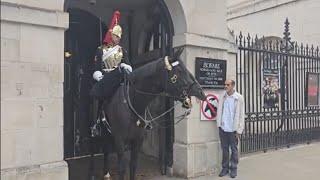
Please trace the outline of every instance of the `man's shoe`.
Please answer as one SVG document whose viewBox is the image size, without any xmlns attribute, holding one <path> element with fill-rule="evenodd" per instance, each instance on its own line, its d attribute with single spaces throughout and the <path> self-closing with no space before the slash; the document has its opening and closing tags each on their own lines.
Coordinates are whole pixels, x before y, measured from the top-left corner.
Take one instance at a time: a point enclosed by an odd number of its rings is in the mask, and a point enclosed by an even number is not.
<svg viewBox="0 0 320 180">
<path fill-rule="evenodd" d="M 237 175 L 237 170 L 235 169 L 231 169 L 230 172 L 230 176 L 231 178 L 235 178 Z"/>
<path fill-rule="evenodd" d="M 227 169 L 222 169 L 219 175 L 219 177 L 221 177 L 226 176 L 229 172 L 229 170 Z"/>
</svg>

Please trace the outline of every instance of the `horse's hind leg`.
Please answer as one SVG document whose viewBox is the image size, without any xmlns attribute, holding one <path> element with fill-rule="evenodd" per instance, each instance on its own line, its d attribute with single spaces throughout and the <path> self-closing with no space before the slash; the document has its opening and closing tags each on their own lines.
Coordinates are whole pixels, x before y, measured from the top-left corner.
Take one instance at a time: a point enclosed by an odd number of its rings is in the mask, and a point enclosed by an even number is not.
<svg viewBox="0 0 320 180">
<path fill-rule="evenodd" d="M 132 143 L 131 150 L 130 167 L 130 180 L 134 180 L 135 178 L 136 172 L 138 161 L 138 155 L 140 148 L 142 144 L 142 141 L 138 140 L 136 140 Z"/>
</svg>

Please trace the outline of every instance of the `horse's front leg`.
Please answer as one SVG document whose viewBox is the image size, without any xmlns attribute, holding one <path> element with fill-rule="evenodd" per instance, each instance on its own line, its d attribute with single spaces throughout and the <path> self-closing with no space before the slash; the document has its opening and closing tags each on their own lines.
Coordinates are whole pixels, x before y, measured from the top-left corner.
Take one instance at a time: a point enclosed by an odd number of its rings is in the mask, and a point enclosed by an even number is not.
<svg viewBox="0 0 320 180">
<path fill-rule="evenodd" d="M 94 171 L 95 169 L 94 156 L 96 148 L 96 144 L 94 143 L 97 143 L 95 138 L 91 137 L 90 138 L 90 142 L 89 146 L 90 150 L 89 148 L 90 152 L 90 163 L 88 176 L 90 177 L 88 179 L 92 180 L 96 180 Z"/>
<path fill-rule="evenodd" d="M 124 152 L 118 152 L 118 162 L 119 176 L 119 180 L 124 180 L 125 174 L 125 163 Z"/>
<path fill-rule="evenodd" d="M 124 180 L 125 175 L 126 165 L 124 154 L 125 150 L 124 142 L 120 139 L 116 139 L 116 145 L 118 160 L 119 179 L 120 180 Z"/>
<path fill-rule="evenodd" d="M 109 157 L 109 153 L 108 149 L 104 149 L 104 180 L 110 180 L 111 176 L 110 175 L 110 170 L 108 158 Z"/>
<path fill-rule="evenodd" d="M 131 145 L 131 150 L 130 167 L 130 180 L 134 180 L 135 178 L 136 172 L 138 161 L 138 155 L 142 144 L 142 140 L 138 139 L 140 140 L 135 140 Z"/>
<path fill-rule="evenodd" d="M 112 153 L 112 149 L 113 143 L 111 135 L 109 136 L 107 136 L 104 140 L 103 148 L 104 158 L 104 180 L 108 180 L 111 179 L 110 171 L 111 169 L 109 161 L 109 154 Z"/>
</svg>

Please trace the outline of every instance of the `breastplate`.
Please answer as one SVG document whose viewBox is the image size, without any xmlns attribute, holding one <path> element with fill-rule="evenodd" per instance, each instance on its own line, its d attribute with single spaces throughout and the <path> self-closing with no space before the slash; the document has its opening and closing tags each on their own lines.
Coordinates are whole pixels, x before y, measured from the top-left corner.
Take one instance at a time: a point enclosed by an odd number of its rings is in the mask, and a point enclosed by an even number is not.
<svg viewBox="0 0 320 180">
<path fill-rule="evenodd" d="M 105 65 L 106 68 L 110 69 L 115 67 L 118 66 L 118 65 L 121 61 L 123 57 L 123 55 L 122 48 L 120 48 L 118 49 L 103 59 L 103 61 Z M 103 49 L 104 53 L 106 53 L 114 48 L 112 45 L 111 47 L 107 47 Z"/>
</svg>

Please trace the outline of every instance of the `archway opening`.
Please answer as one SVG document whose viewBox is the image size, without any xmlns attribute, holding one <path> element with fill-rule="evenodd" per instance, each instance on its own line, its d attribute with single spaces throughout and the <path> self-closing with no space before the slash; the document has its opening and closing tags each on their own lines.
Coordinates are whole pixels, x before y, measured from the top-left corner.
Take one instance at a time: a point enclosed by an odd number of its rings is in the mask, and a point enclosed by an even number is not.
<svg viewBox="0 0 320 180">
<path fill-rule="evenodd" d="M 108 0 L 103 1 L 99 0 L 94 1 L 86 0 L 65 0 L 65 11 L 69 13 L 69 28 L 66 32 L 65 37 L 65 49 L 71 56 L 65 58 L 64 102 L 64 156 L 69 165 L 69 179 L 75 179 L 88 178 L 85 174 L 92 173 L 102 176 L 102 167 L 103 159 L 101 155 L 97 155 L 95 161 L 96 172 L 89 172 L 89 152 L 90 148 L 87 140 L 90 135 L 90 125 L 94 118 L 94 111 L 93 100 L 88 94 L 94 82 L 92 78 L 92 68 L 93 60 L 96 49 L 101 43 L 114 10 L 120 10 L 121 14 L 121 20 L 120 24 L 123 30 L 123 36 L 121 40 L 121 44 L 128 52 L 129 59 L 134 68 L 153 60 L 172 53 L 172 47 L 173 25 L 168 11 L 163 0 L 138 0 L 133 2 L 129 1 L 121 0 L 114 1 Z M 159 174 L 165 174 L 168 166 L 172 166 L 172 152 L 174 128 L 173 125 L 173 113 L 164 118 L 168 119 L 162 126 L 170 127 L 166 129 L 156 127 L 151 131 L 147 132 L 143 147 L 140 166 L 141 169 L 153 167 L 154 171 L 139 171 L 144 176 Z M 165 98 L 159 98 L 149 106 L 154 116 L 165 111 L 173 103 Z"/>
</svg>

